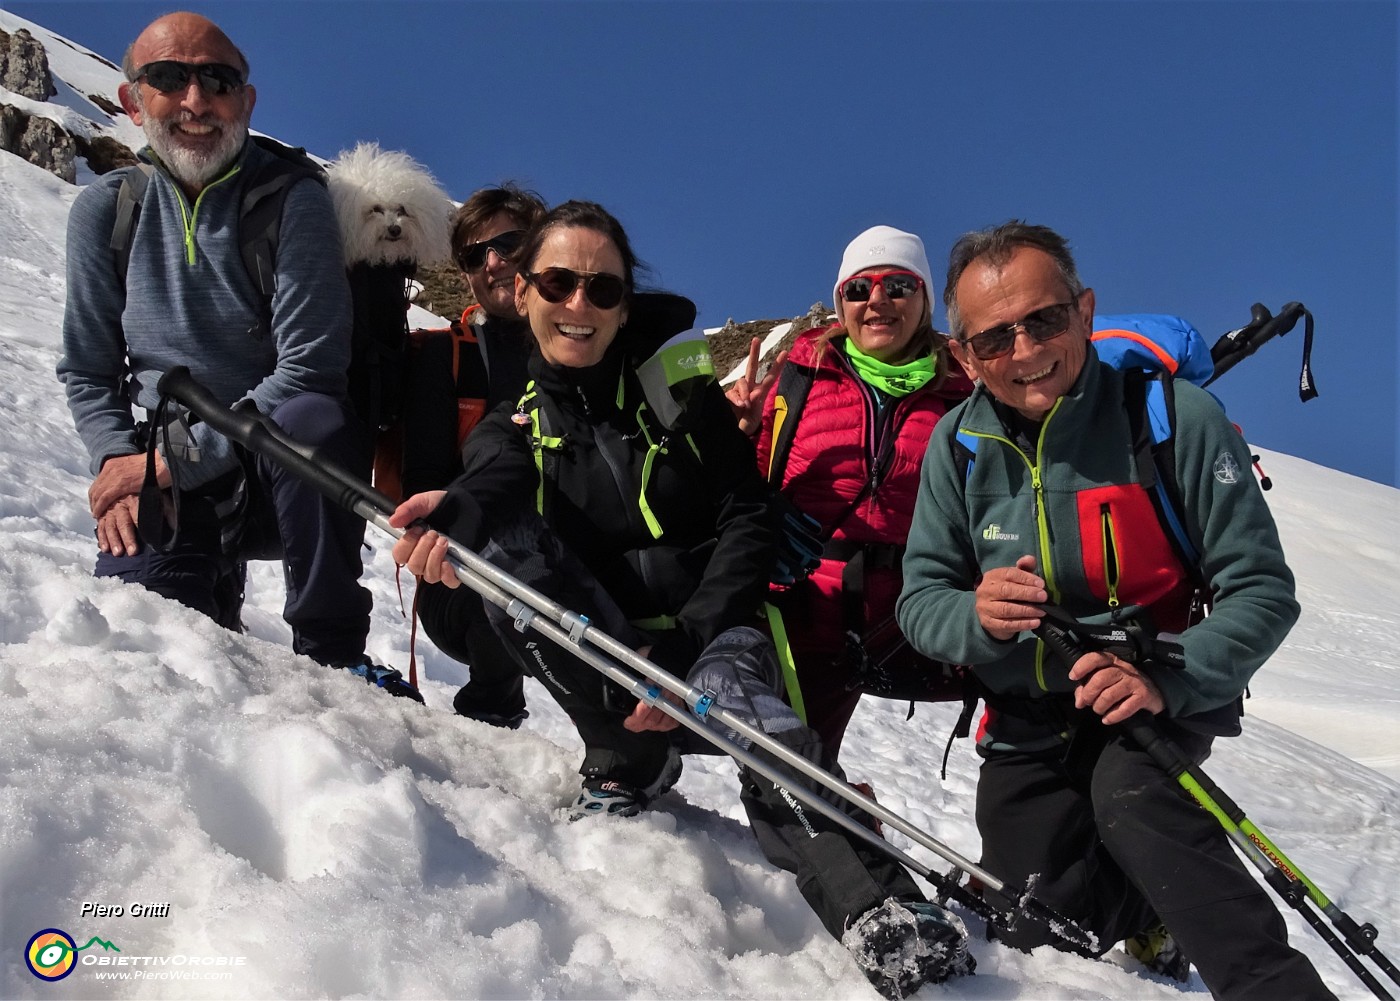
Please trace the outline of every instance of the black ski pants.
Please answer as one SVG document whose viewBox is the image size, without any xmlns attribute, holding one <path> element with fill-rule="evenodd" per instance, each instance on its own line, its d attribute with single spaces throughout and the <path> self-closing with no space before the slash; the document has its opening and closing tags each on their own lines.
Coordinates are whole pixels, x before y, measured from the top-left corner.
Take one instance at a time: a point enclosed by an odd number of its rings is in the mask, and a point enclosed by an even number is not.
<svg viewBox="0 0 1400 1001">
<path fill-rule="evenodd" d="M 419 582 L 418 613 L 425 632 L 443 653 L 469 666 L 470 678 L 454 699 L 454 707 L 465 715 L 491 714 L 507 717 L 516 716 L 526 709 L 522 670 L 516 658 L 502 643 L 490 621 L 484 599 L 466 587 L 453 589 Z"/>
<path fill-rule="evenodd" d="M 978 785 L 976 818 L 983 840 L 982 865 L 1000 877 L 1022 885 L 1033 878 L 1038 898 L 1098 936 L 1102 951 L 1161 922 L 1166 925 L 1213 994 L 1223 1001 L 1275 1001 L 1281 999 L 1335 999 L 1306 958 L 1288 945 L 1284 921 L 1268 895 L 1235 855 L 1222 828 L 1126 734 L 1091 721 L 1077 725 L 1067 750 L 1030 754 L 985 751 Z M 1208 755 L 1212 739 L 1165 723 L 1173 740 L 1198 764 Z M 1054 942 L 1044 928 L 1026 923 L 1015 932 L 997 932 L 1006 943 L 1025 949 Z"/>
<path fill-rule="evenodd" d="M 763 853 L 772 863 L 795 874 L 801 892 L 827 929 L 838 940 L 852 921 L 892 896 L 905 901 L 925 899 L 910 875 L 878 848 L 871 847 L 801 803 L 792 793 L 741 767 L 741 799 Z M 570 651 L 532 631 L 517 631 L 512 617 L 492 605 L 489 615 L 501 638 L 531 675 L 541 681 L 574 722 L 587 748 L 580 773 L 645 787 L 657 778 L 673 745 L 683 753 L 721 753 L 710 742 L 688 730 L 633 733 L 621 725 L 638 701 Z M 843 779 L 817 733 L 801 722 L 782 697 L 780 670 L 771 641 L 755 628 L 737 627 L 724 632 L 705 649 L 687 676 L 694 687 L 714 693 L 716 702 L 790 749 Z M 593 624 L 634 649 L 646 643 L 584 566 L 540 523 L 527 519 L 497 533 L 481 553 L 506 571 L 570 610 L 587 615 Z M 792 785 L 807 788 L 860 820 L 865 815 L 809 779 L 794 777 Z M 790 773 L 771 752 L 749 747 L 756 756 Z M 710 726 L 731 739 L 737 738 L 710 721 Z"/>
</svg>

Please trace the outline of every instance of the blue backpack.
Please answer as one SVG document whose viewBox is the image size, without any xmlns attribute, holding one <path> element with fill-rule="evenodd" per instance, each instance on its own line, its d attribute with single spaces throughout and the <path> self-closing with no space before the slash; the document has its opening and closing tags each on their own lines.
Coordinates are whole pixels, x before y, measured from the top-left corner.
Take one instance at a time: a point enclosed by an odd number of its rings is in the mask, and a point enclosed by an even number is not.
<svg viewBox="0 0 1400 1001">
<path fill-rule="evenodd" d="M 1179 316 L 1149 314 L 1097 316 L 1092 340 L 1101 360 L 1129 375 L 1125 382 L 1125 408 L 1128 416 L 1139 480 L 1151 497 L 1158 517 L 1183 564 L 1200 586 L 1198 566 L 1200 555 L 1185 529 L 1181 516 L 1181 496 L 1175 473 L 1174 437 L 1175 427 L 1174 379 L 1181 378 L 1202 386 L 1213 377 L 1215 368 L 1208 345 L 1197 329 Z"/>
</svg>

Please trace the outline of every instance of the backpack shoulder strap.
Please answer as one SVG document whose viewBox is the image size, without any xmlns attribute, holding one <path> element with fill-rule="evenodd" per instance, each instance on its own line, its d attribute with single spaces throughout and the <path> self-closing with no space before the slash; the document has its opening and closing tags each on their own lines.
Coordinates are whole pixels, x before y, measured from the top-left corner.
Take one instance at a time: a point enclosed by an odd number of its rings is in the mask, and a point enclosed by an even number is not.
<svg viewBox="0 0 1400 1001">
<path fill-rule="evenodd" d="M 980 437 L 960 429 L 955 434 L 952 444 L 955 462 L 962 468 L 964 477 L 964 485 L 969 481 L 980 442 Z"/>
<path fill-rule="evenodd" d="M 258 147 L 274 155 L 245 180 L 239 216 L 239 246 L 245 268 L 264 302 L 264 328 L 270 331 L 272 298 L 276 290 L 275 274 L 276 254 L 280 239 L 280 225 L 287 195 L 293 184 L 305 178 L 310 178 L 325 186 L 326 173 L 300 149 L 285 146 L 263 137 L 254 137 Z"/>
<path fill-rule="evenodd" d="M 1124 376 L 1124 403 L 1129 425 L 1135 464 L 1140 482 L 1151 498 L 1160 523 L 1180 560 L 1198 586 L 1203 583 L 1199 566 L 1200 555 L 1190 538 L 1180 513 L 1183 509 L 1181 491 L 1176 476 L 1174 379 L 1164 373 L 1149 374 L 1141 370 L 1129 369 Z"/>
<path fill-rule="evenodd" d="M 814 380 L 814 370 L 805 365 L 790 362 L 784 365 L 780 373 L 775 401 L 775 415 L 767 478 L 769 483 L 775 488 L 781 488 L 788 458 L 801 416 Z"/>
<path fill-rule="evenodd" d="M 558 454 L 565 448 L 565 441 L 563 437 L 552 434 L 551 423 L 542 398 L 536 391 L 535 380 L 530 380 L 510 420 L 528 432 L 539 478 L 536 499 L 536 510 L 541 516 L 545 516 L 546 496 L 546 482 L 554 480 L 554 469 L 557 464 Z"/>
<path fill-rule="evenodd" d="M 126 279 L 133 237 L 147 190 L 155 169 L 151 164 L 139 163 L 125 172 L 118 190 L 116 212 L 112 233 L 109 242 L 109 247 L 114 253 L 114 261 L 117 274 L 124 286 Z"/>
</svg>

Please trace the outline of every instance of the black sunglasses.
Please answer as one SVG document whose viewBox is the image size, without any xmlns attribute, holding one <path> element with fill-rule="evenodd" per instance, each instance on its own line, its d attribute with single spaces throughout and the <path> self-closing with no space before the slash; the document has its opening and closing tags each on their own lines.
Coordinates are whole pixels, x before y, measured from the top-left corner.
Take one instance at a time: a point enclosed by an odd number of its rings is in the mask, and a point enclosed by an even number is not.
<svg viewBox="0 0 1400 1001">
<path fill-rule="evenodd" d="M 1079 299 L 1078 294 L 1068 302 L 1052 304 L 1035 311 L 1017 321 L 993 327 L 961 340 L 979 360 L 989 360 L 1002 356 L 1013 349 L 1018 329 L 1023 331 L 1035 342 L 1045 342 L 1060 336 L 1068 329 L 1072 312 Z"/>
<path fill-rule="evenodd" d="M 551 267 L 537 273 L 524 274 L 524 280 L 535 286 L 541 297 L 552 304 L 562 303 L 569 299 L 582 280 L 586 298 L 598 309 L 607 310 L 615 308 L 621 303 L 627 288 L 623 279 L 618 276 L 606 273 L 576 271 L 560 267 Z"/>
<path fill-rule="evenodd" d="M 486 263 L 489 251 L 495 251 L 503 260 L 520 247 L 525 235 L 525 230 L 512 230 L 500 234 L 488 240 L 464 245 L 457 254 L 457 262 L 464 271 L 474 271 L 480 269 Z"/>
<path fill-rule="evenodd" d="M 134 80 L 144 80 L 151 86 L 162 93 L 167 94 L 185 91 L 192 75 L 206 93 L 217 96 L 226 95 L 243 87 L 246 82 L 242 72 L 235 67 L 220 63 L 203 63 L 197 64 L 168 60 L 160 60 L 141 66 Z"/>
<path fill-rule="evenodd" d="M 922 279 L 916 274 L 906 271 L 891 271 L 879 274 L 858 275 L 848 279 L 840 285 L 840 295 L 843 300 L 849 302 L 865 302 L 870 299 L 875 282 L 879 282 L 887 298 L 900 299 L 914 295 L 924 284 Z"/>
</svg>

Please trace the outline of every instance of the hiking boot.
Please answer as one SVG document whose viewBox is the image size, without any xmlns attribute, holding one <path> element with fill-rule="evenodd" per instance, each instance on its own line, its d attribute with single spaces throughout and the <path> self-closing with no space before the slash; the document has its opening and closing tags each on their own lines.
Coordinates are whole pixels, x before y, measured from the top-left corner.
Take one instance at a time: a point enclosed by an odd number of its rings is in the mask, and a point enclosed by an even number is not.
<svg viewBox="0 0 1400 1001">
<path fill-rule="evenodd" d="M 513 730 L 517 730 L 530 714 L 522 703 L 518 708 L 512 707 L 499 711 L 486 710 L 473 702 L 469 685 L 462 687 L 454 697 L 453 707 L 456 714 L 493 726 Z"/>
<path fill-rule="evenodd" d="M 1191 966 L 1190 960 L 1184 955 L 1178 943 L 1164 925 L 1160 924 L 1124 941 L 1125 951 L 1144 965 L 1148 970 L 1168 977 L 1180 983 L 1189 982 Z"/>
<path fill-rule="evenodd" d="M 908 997 L 926 983 L 940 983 L 954 976 L 969 975 L 975 971 L 975 961 L 968 951 L 966 927 L 958 917 L 939 905 L 924 901 L 900 901 L 892 897 L 852 922 L 841 939 L 842 944 L 852 953 L 859 968 L 882 996 L 896 1001 Z"/>
<path fill-rule="evenodd" d="M 637 815 L 657 797 L 671 789 L 679 779 L 683 765 L 682 759 L 676 748 L 670 747 L 661 772 L 652 783 L 643 788 L 603 777 L 592 777 L 584 780 L 582 790 L 570 809 L 569 821 L 595 816 L 629 817 Z"/>
<path fill-rule="evenodd" d="M 420 703 L 424 703 L 424 699 L 417 689 L 404 678 L 400 671 L 375 663 L 367 656 L 361 663 L 344 667 L 352 674 L 364 678 L 368 684 L 381 688 L 393 696 L 410 698 Z"/>
</svg>

